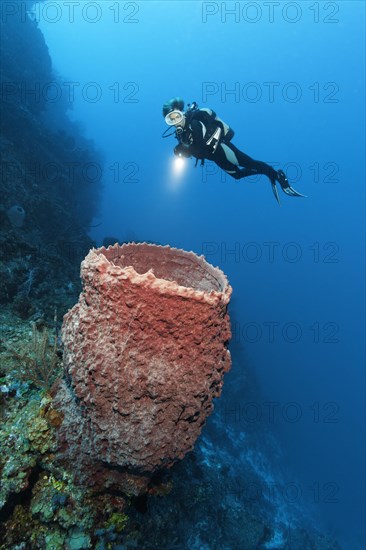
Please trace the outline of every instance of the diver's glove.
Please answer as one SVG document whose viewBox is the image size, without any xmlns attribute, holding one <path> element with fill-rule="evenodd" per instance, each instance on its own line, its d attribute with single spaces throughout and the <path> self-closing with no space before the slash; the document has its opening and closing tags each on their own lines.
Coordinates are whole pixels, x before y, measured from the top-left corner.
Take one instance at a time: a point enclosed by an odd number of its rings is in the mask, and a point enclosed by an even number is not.
<svg viewBox="0 0 366 550">
<path fill-rule="evenodd" d="M 186 157 L 184 158 L 189 158 L 192 156 L 189 150 L 189 145 L 187 145 L 181 142 L 174 148 L 174 154 L 177 156 Z"/>
</svg>

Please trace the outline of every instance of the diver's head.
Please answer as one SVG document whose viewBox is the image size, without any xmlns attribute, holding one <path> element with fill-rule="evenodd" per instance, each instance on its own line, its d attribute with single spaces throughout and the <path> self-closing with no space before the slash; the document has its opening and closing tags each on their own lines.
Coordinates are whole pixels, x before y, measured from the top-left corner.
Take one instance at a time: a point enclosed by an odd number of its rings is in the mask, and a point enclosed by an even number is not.
<svg viewBox="0 0 366 550">
<path fill-rule="evenodd" d="M 183 128 L 185 125 L 185 118 L 184 114 L 181 110 L 175 109 L 166 114 L 165 118 L 165 122 L 170 126 L 174 126 L 177 128 Z"/>
<path fill-rule="evenodd" d="M 182 98 L 178 97 L 174 97 L 168 101 L 163 104 L 162 112 L 164 119 L 168 113 L 174 110 L 178 110 L 183 112 L 184 106 L 184 101 Z"/>
</svg>

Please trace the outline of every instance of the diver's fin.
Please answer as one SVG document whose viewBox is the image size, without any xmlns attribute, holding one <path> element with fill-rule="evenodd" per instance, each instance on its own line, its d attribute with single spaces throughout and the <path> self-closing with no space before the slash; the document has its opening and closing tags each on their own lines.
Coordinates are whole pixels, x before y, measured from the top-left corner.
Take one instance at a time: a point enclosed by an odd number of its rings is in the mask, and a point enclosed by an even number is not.
<svg viewBox="0 0 366 550">
<path fill-rule="evenodd" d="M 277 178 L 276 178 L 280 185 L 283 192 L 289 196 L 300 197 L 307 197 L 307 196 L 300 193 L 290 186 L 287 178 L 285 174 L 282 170 L 278 170 L 277 173 Z"/>
<path fill-rule="evenodd" d="M 275 180 L 271 180 L 271 184 L 273 192 L 274 195 L 277 202 L 278 202 L 279 206 L 281 206 L 281 205 L 280 201 L 276 184 L 276 182 Z"/>
</svg>

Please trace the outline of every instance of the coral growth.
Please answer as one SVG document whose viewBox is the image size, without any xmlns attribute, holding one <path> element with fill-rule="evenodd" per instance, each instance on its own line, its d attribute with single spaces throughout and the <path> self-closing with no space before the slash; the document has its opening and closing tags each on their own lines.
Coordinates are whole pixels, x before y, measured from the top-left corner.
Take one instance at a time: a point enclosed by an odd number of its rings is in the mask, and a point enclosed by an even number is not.
<svg viewBox="0 0 366 550">
<path fill-rule="evenodd" d="M 49 343 L 49 333 L 46 327 L 41 331 L 37 330 L 37 326 L 34 322 L 32 325 L 32 331 L 31 346 L 22 346 L 22 350 L 17 350 L 13 348 L 7 348 L 8 351 L 17 362 L 15 373 L 19 379 L 29 382 L 42 389 L 48 391 L 55 380 L 60 374 L 60 360 L 58 356 L 58 346 L 57 335 L 53 335 L 53 344 Z"/>
</svg>

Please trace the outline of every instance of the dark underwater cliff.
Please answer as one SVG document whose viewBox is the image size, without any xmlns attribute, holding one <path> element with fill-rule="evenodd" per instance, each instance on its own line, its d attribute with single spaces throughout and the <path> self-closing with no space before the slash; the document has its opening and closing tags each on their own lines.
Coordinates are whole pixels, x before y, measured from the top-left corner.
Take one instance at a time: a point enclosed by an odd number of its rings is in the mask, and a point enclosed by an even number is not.
<svg viewBox="0 0 366 550">
<path fill-rule="evenodd" d="M 63 314 L 67 305 L 72 305 L 78 293 L 73 291 L 78 284 L 80 260 L 85 256 L 92 244 L 87 232 L 94 216 L 97 212 L 101 188 L 101 159 L 92 142 L 85 139 L 75 123 L 68 119 L 69 105 L 64 93 L 60 95 L 61 83 L 52 66 L 52 62 L 42 34 L 37 24 L 24 10 L 25 2 L 18 2 L 19 7 L 12 16 L 3 10 L 1 21 L 1 113 L 0 139 L 1 143 L 0 218 L 0 304 L 11 304 L 14 311 L 25 318 L 38 313 L 47 315 L 50 309 L 57 308 Z"/>
</svg>

